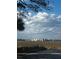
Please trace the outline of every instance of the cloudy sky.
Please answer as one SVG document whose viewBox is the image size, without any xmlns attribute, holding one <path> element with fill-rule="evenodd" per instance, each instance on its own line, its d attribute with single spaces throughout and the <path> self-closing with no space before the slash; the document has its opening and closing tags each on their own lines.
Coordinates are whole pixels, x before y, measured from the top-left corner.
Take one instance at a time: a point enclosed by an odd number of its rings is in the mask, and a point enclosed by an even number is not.
<svg viewBox="0 0 79 59">
<path fill-rule="evenodd" d="M 23 31 L 17 31 L 17 38 L 28 39 L 38 38 L 39 39 L 45 38 L 52 39 L 61 39 L 61 8 L 60 3 L 61 5 L 60 1 L 61 2 L 60 0 L 54 0 L 54 4 L 53 5 L 53 1 L 51 0 L 49 2 L 50 4 L 48 5 L 54 8 L 52 11 L 41 11 L 43 12 L 39 11 L 38 13 L 34 14 L 32 12 L 28 12 L 28 16 L 26 13 L 26 15 L 28 18 L 29 19 L 23 18 L 23 20 L 25 23 L 25 30 Z"/>
</svg>

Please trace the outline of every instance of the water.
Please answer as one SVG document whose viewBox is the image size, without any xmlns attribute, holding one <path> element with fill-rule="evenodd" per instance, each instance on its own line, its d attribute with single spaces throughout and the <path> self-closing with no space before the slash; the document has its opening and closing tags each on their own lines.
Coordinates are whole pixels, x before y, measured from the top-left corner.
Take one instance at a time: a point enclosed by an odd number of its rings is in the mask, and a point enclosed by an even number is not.
<svg viewBox="0 0 79 59">
<path fill-rule="evenodd" d="M 17 59 L 61 59 L 61 54 L 27 54 L 25 55 L 17 55 Z"/>
</svg>

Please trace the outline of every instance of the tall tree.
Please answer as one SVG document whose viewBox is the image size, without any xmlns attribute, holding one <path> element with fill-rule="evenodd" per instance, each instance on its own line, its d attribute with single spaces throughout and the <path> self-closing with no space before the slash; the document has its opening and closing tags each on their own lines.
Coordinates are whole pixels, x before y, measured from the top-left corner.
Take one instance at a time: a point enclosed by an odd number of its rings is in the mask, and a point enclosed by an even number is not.
<svg viewBox="0 0 79 59">
<path fill-rule="evenodd" d="M 24 14 L 26 13 L 28 16 L 28 12 L 31 11 L 36 13 L 40 11 L 46 10 L 50 10 L 51 8 L 49 6 L 49 0 L 17 0 L 17 8 L 19 13 L 17 13 L 17 30 L 21 31 L 25 29 L 24 27 L 24 23 L 22 19 L 24 18 L 22 17 L 26 17 L 26 18 L 28 17 Z M 29 1 L 29 2 L 28 3 L 28 1 Z"/>
</svg>

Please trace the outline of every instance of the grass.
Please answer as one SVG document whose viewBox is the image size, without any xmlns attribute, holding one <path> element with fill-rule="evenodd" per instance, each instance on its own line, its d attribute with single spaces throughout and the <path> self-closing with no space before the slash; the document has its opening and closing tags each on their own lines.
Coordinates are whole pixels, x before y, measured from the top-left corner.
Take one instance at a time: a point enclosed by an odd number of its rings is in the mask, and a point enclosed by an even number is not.
<svg viewBox="0 0 79 59">
<path fill-rule="evenodd" d="M 61 41 L 17 41 L 17 48 L 24 47 L 31 47 L 35 46 L 44 47 L 48 49 L 54 49 L 52 48 L 61 49 Z"/>
</svg>

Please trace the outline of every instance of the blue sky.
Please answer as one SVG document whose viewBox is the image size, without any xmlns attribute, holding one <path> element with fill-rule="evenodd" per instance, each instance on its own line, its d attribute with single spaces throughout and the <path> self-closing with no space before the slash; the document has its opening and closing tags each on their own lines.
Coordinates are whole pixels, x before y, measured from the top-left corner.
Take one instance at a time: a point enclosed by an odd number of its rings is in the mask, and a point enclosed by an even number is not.
<svg viewBox="0 0 79 59">
<path fill-rule="evenodd" d="M 49 0 L 49 4 L 50 2 L 49 6 L 54 8 L 49 11 L 42 10 L 44 11 L 41 12 L 40 10 L 37 14 L 33 14 L 32 12 L 27 13 L 30 15 L 26 17 L 28 17 L 28 19 L 24 18 L 23 19 L 25 23 L 25 30 L 23 31 L 17 31 L 17 38 L 18 38 L 22 39 L 20 38 L 25 39 L 31 39 L 36 38 L 41 39 L 45 38 L 52 39 L 61 39 L 61 0 Z"/>
<path fill-rule="evenodd" d="M 57 15 L 61 14 L 61 0 L 53 0 L 55 1 L 54 5 L 55 5 L 54 11 Z"/>
</svg>

